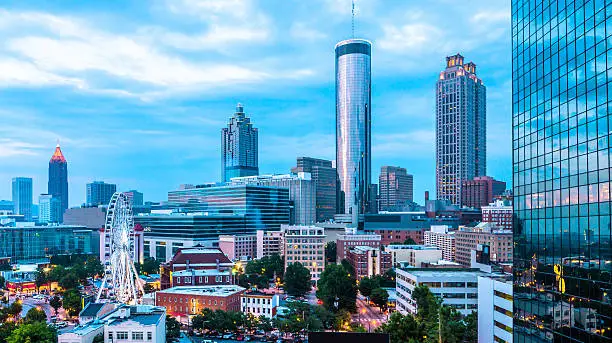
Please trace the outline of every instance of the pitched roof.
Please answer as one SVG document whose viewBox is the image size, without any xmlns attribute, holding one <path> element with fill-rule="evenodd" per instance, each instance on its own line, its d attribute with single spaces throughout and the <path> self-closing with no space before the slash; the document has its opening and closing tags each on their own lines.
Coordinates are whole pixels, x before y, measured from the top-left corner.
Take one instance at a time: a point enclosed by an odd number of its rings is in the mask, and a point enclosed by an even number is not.
<svg viewBox="0 0 612 343">
<path fill-rule="evenodd" d="M 186 264 L 188 259 L 190 264 L 205 264 L 216 263 L 218 259 L 220 264 L 232 264 L 231 260 L 224 254 L 221 250 L 212 248 L 205 248 L 194 247 L 190 248 L 186 248 L 178 250 L 172 259 L 171 264 Z"/>
<path fill-rule="evenodd" d="M 60 146 L 58 143 L 57 145 L 53 155 L 52 156 L 50 162 L 57 162 L 66 163 L 66 160 L 60 148 Z"/>
<path fill-rule="evenodd" d="M 97 303 L 89 302 L 81 312 L 79 315 L 81 317 L 95 317 L 105 304 L 106 303 Z"/>
</svg>

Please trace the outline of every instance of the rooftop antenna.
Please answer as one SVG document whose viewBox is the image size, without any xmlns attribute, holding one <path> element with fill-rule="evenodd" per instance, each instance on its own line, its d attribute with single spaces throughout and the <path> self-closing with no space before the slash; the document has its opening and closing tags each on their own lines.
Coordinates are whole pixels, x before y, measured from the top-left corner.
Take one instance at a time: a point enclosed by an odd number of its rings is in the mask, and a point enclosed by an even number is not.
<svg viewBox="0 0 612 343">
<path fill-rule="evenodd" d="M 355 37 L 355 33 L 354 35 L 355 29 L 355 5 L 354 0 L 352 0 L 352 36 L 353 40 Z"/>
</svg>

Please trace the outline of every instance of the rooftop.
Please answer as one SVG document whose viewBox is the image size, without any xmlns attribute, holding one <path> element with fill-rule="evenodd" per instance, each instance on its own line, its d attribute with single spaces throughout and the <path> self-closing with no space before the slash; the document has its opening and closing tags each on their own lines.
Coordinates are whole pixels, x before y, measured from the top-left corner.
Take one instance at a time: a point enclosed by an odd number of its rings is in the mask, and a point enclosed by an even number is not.
<svg viewBox="0 0 612 343">
<path fill-rule="evenodd" d="M 418 277 L 440 278 L 461 277 L 486 276 L 490 274 L 485 273 L 476 268 L 408 268 L 406 269 L 400 269 L 398 270 Z"/>
<path fill-rule="evenodd" d="M 239 286 L 231 285 L 218 285 L 214 286 L 194 286 L 190 287 L 188 286 L 174 287 L 160 291 L 158 291 L 158 294 L 171 294 L 190 295 L 211 296 L 224 297 L 232 295 L 241 292 L 245 290 L 245 288 Z"/>
<path fill-rule="evenodd" d="M 128 321 L 134 321 L 141 325 L 156 325 L 166 314 L 165 308 L 161 307 L 146 305 L 138 305 L 136 306 L 129 306 L 130 315 L 128 317 L 124 318 L 119 317 L 120 311 L 126 307 L 123 306 L 119 307 L 113 312 L 102 319 L 108 319 L 108 326 L 116 326 Z"/>
<path fill-rule="evenodd" d="M 176 252 L 171 261 L 172 264 L 186 264 L 188 260 L 190 264 L 214 263 L 227 264 L 232 264 L 228 257 L 220 250 L 216 249 L 200 247 L 196 247 L 192 248 L 186 248 L 180 249 Z"/>
<path fill-rule="evenodd" d="M 106 303 L 88 303 L 85 307 L 80 313 L 79 316 L 82 317 L 92 317 L 96 316 L 99 311 L 103 308 Z"/>
<path fill-rule="evenodd" d="M 384 250 L 440 250 L 437 246 L 431 245 L 397 245 L 393 244 L 395 245 L 387 245 Z"/>
<path fill-rule="evenodd" d="M 176 271 L 172 273 L 172 276 L 176 277 L 193 276 L 209 276 L 226 275 L 230 275 L 230 270 L 224 271 L 219 271 L 215 269 L 193 270 L 192 269 L 188 270 Z"/>
<path fill-rule="evenodd" d="M 81 325 L 77 326 L 70 330 L 66 332 L 63 333 L 66 334 L 74 334 L 79 336 L 83 336 L 88 334 L 99 329 L 104 326 L 104 322 L 98 321 L 94 321 L 82 326 Z"/>
<path fill-rule="evenodd" d="M 62 152 L 59 144 L 57 144 L 55 151 L 51 158 L 50 163 L 57 162 L 62 163 L 66 163 L 66 160 Z"/>
</svg>

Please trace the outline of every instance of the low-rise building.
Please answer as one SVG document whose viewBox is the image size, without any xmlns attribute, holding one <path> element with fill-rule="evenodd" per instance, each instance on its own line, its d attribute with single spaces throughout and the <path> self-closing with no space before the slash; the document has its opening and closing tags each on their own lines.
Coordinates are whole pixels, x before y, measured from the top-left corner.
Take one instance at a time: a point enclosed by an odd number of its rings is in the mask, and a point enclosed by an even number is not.
<svg viewBox="0 0 612 343">
<path fill-rule="evenodd" d="M 84 325 L 93 321 L 101 318 L 107 314 L 115 310 L 118 304 L 110 303 L 99 303 L 89 302 L 83 309 L 79 314 L 79 324 Z"/>
<path fill-rule="evenodd" d="M 471 251 L 476 249 L 478 245 L 488 245 L 490 248 L 490 261 L 500 263 L 511 263 L 513 260 L 513 236 L 512 231 L 501 228 L 495 224 L 487 223 L 481 223 L 474 227 L 462 227 L 455 233 L 456 241 L 456 261 L 466 266 L 471 266 Z"/>
<path fill-rule="evenodd" d="M 399 266 L 400 262 L 408 262 L 408 265 L 414 267 L 421 268 L 424 263 L 433 263 L 442 259 L 442 250 L 435 246 L 431 245 L 387 245 L 384 250 L 390 254 L 392 266 L 396 267 Z"/>
<path fill-rule="evenodd" d="M 364 277 L 369 277 L 382 274 L 392 267 L 391 258 L 390 253 L 380 250 L 381 249 L 368 246 L 357 246 L 349 249 L 347 253 L 347 259 L 355 271 L 357 279 L 360 279 Z"/>
<path fill-rule="evenodd" d="M 300 263 L 310 271 L 312 281 L 316 283 L 319 279 L 325 265 L 324 255 L 325 235 L 324 229 L 316 226 L 294 226 L 284 225 L 280 228 L 284 233 L 284 241 L 285 271 L 290 264 L 296 263 Z"/>
<path fill-rule="evenodd" d="M 507 342 L 509 343 L 513 341 L 513 288 L 511 275 L 502 275 L 478 276 L 478 342 Z"/>
<path fill-rule="evenodd" d="M 271 319 L 276 316 L 277 311 L 280 301 L 280 296 L 277 294 L 269 294 L 257 291 L 250 292 L 244 293 L 241 296 L 241 311 L 246 314 L 251 314 L 257 317 L 263 316 Z"/>
<path fill-rule="evenodd" d="M 176 287 L 183 286 L 219 285 L 229 285 L 233 284 L 233 275 L 231 274 L 231 270 L 203 269 L 198 270 L 192 269 L 187 270 L 177 271 L 172 273 L 172 285 Z"/>
<path fill-rule="evenodd" d="M 257 236 L 257 247 L 256 256 L 259 260 L 264 257 L 274 255 L 274 254 L 283 255 L 283 238 L 284 236 L 282 231 L 270 231 L 258 230 L 256 234 Z"/>
<path fill-rule="evenodd" d="M 407 269 L 396 269 L 397 311 L 405 315 L 417 313 L 417 309 L 416 300 L 412 298 L 413 291 L 417 286 L 426 285 L 432 293 L 442 299 L 443 304 L 447 305 L 455 309 L 463 315 L 467 315 L 477 310 L 478 304 L 478 276 L 482 276 L 487 275 L 478 269 L 464 268 L 465 269 L 453 268 L 444 269 L 438 268 L 411 268 Z"/>
<path fill-rule="evenodd" d="M 424 239 L 425 245 L 432 245 L 438 247 L 442 252 L 442 256 L 444 260 L 455 261 L 456 257 L 456 250 L 455 231 L 450 230 L 449 226 L 443 225 L 435 225 L 437 226 L 432 226 L 430 231 L 424 231 Z"/>
<path fill-rule="evenodd" d="M 481 210 L 482 212 L 482 222 L 494 223 L 503 228 L 507 230 L 512 230 L 513 226 L 513 207 L 511 201 L 505 200 L 497 200 L 487 206 L 483 206 Z"/>
<path fill-rule="evenodd" d="M 200 275 L 190 275 L 198 277 L 200 276 L 205 277 L 204 273 L 212 273 L 216 276 L 227 276 L 231 271 L 234 265 L 224 253 L 218 249 L 201 247 L 195 247 L 191 248 L 179 249 L 168 263 L 162 264 L 160 268 L 160 285 L 162 290 L 173 287 L 173 274 L 177 272 L 186 271 L 207 271 Z M 223 282 L 226 284 L 232 284 L 233 280 L 230 277 L 230 282 L 226 282 L 224 277 Z M 199 278 L 198 280 L 192 282 L 199 282 Z"/>
<path fill-rule="evenodd" d="M 380 249 L 381 236 L 377 234 L 358 234 L 355 228 L 347 228 L 344 234 L 337 235 L 336 243 L 337 253 L 336 260 L 341 261 L 347 258 L 347 253 L 350 248 L 357 246 L 367 246 L 372 247 L 376 249 Z"/>
<path fill-rule="evenodd" d="M 164 306 L 171 315 L 179 317 L 181 321 L 186 320 L 188 316 L 194 315 L 199 313 L 204 309 L 230 311 L 240 311 L 240 297 L 246 288 L 234 285 L 219 285 L 215 286 L 191 286 L 175 287 L 156 292 L 155 299 L 156 306 Z"/>
</svg>

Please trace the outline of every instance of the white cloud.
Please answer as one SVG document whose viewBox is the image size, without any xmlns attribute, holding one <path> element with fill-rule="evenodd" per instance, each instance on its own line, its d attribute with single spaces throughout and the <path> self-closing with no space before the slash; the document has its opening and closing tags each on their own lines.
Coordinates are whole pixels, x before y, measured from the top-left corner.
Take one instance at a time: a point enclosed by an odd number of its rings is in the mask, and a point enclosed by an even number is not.
<svg viewBox="0 0 612 343">
<path fill-rule="evenodd" d="M 12 157 L 17 156 L 34 156 L 39 154 L 37 150 L 42 148 L 42 146 L 22 141 L 15 140 L 6 138 L 0 138 L 0 159 Z"/>
<path fill-rule="evenodd" d="M 193 51 L 204 50 L 217 50 L 221 51 L 225 50 L 230 46 L 235 46 L 240 43 L 247 44 L 267 41 L 270 35 L 269 31 L 265 29 L 240 27 L 213 25 L 204 33 L 190 35 L 178 32 L 167 31 L 159 28 L 148 28 L 140 31 L 144 34 L 148 35 L 152 34 L 155 41 L 174 48 Z"/>
<path fill-rule="evenodd" d="M 253 10 L 252 1 L 248 0 L 167 0 L 166 3 L 167 8 L 174 14 L 196 16 L 204 20 L 223 20 L 229 17 L 234 18 L 246 18 L 250 15 L 254 15 Z"/>
<path fill-rule="evenodd" d="M 327 36 L 326 34 L 318 30 L 313 28 L 302 22 L 296 22 L 291 25 L 290 34 L 293 38 L 298 39 L 310 41 L 314 41 L 326 38 Z"/>
<path fill-rule="evenodd" d="M 8 58 L 0 60 L 0 87 L 21 86 L 36 86 L 59 85 L 68 85 L 75 86 L 82 89 L 86 83 L 82 80 L 77 78 L 65 77 L 43 70 L 34 64 L 27 62 L 21 61 L 11 58 Z"/>
<path fill-rule="evenodd" d="M 509 8 L 504 8 L 504 9 L 485 11 L 481 11 L 476 13 L 472 16 L 471 21 L 475 23 L 493 23 L 497 22 L 501 23 L 506 24 L 510 23 L 511 17 L 511 12 Z"/>
<path fill-rule="evenodd" d="M 416 23 L 399 26 L 388 24 L 383 26 L 383 30 L 384 34 L 382 38 L 378 40 L 378 45 L 383 49 L 393 52 L 416 54 L 425 51 L 433 51 L 443 43 L 443 34 L 437 27 L 424 23 Z"/>
</svg>

